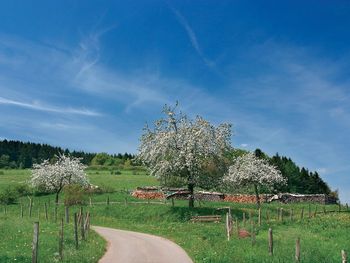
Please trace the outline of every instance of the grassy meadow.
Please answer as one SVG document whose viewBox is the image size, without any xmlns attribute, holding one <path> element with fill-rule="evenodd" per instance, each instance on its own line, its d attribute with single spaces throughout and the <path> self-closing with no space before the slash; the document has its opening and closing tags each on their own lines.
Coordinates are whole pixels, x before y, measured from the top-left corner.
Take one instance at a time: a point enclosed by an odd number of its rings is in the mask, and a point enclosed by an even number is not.
<svg viewBox="0 0 350 263">
<path fill-rule="evenodd" d="M 117 175 L 107 171 L 99 171 L 89 170 L 88 173 L 91 183 L 102 187 L 111 193 L 95 194 L 91 196 L 92 202 L 97 204 L 84 206 L 84 210 L 91 212 L 91 224 L 131 230 L 159 235 L 172 240 L 184 248 L 196 263 L 203 262 L 294 262 L 295 241 L 298 236 L 301 240 L 301 262 L 341 262 L 340 251 L 344 249 L 350 252 L 350 212 L 331 212 L 323 213 L 324 206 L 317 205 L 317 216 L 308 218 L 309 204 L 262 204 L 262 226 L 258 227 L 258 217 L 255 205 L 251 204 L 239 204 L 219 202 L 208 202 L 196 203 L 196 208 L 189 210 L 186 201 L 176 200 L 174 208 L 168 200 L 167 204 L 162 201 L 149 203 L 131 197 L 127 191 L 140 186 L 151 186 L 159 184 L 156 179 L 141 172 L 123 171 Z M 59 260 L 56 254 L 58 245 L 58 223 L 53 223 L 53 195 L 34 196 L 33 216 L 29 219 L 28 212 L 28 197 L 23 197 L 18 201 L 24 205 L 24 218 L 20 219 L 20 205 L 10 205 L 6 207 L 6 215 L 2 206 L 0 212 L 0 262 L 30 262 L 33 222 L 39 219 L 41 228 L 39 253 L 41 262 L 54 262 Z M 78 250 L 74 249 L 72 225 L 68 225 L 65 231 L 66 245 L 64 252 L 64 262 L 97 262 L 98 257 L 104 253 L 105 242 L 91 231 L 88 239 Z M 225 215 L 225 211 L 216 208 L 231 206 L 233 217 L 239 219 L 241 229 L 243 226 L 243 212 L 247 213 L 245 228 L 250 232 L 254 221 L 256 240 L 254 245 L 251 238 L 241 239 L 236 237 L 236 228 L 234 228 L 231 240 L 227 242 L 224 219 L 221 223 L 192 223 L 188 220 L 195 215 L 207 215 L 218 214 Z M 7 186 L 25 183 L 30 174 L 28 170 L 2 170 L 0 174 L 0 191 Z M 273 229 L 274 237 L 274 255 L 269 257 L 267 235 L 269 226 Z M 49 219 L 46 223 L 43 206 L 46 202 L 49 207 Z M 279 208 L 284 208 L 284 217 L 283 222 L 277 218 Z M 338 210 L 338 206 L 330 205 L 325 207 L 327 211 Z M 59 212 L 59 218 L 64 216 L 64 208 L 60 205 Z M 315 204 L 310 204 L 312 216 L 316 208 Z M 304 220 L 300 218 L 301 208 L 304 208 Z M 71 214 L 79 209 L 79 207 L 71 207 Z M 293 208 L 293 220 L 290 219 L 290 212 Z M 108 196 L 111 204 L 105 204 Z M 265 219 L 268 212 L 270 220 Z M 248 218 L 252 212 L 252 219 Z M 63 200 L 62 194 L 59 200 Z"/>
</svg>

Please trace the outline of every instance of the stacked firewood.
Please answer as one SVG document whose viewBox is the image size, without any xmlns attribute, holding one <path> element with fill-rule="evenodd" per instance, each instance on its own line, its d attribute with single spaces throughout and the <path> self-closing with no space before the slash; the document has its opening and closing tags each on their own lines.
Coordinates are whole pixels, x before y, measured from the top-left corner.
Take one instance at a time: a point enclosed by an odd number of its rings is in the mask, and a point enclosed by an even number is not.
<svg viewBox="0 0 350 263">
<path fill-rule="evenodd" d="M 164 199 L 165 197 L 164 193 L 163 192 L 159 192 L 143 191 L 137 190 L 132 193 L 132 196 L 141 199 Z"/>
<path fill-rule="evenodd" d="M 254 195 L 246 195 L 237 194 L 233 195 L 225 195 L 224 197 L 224 201 L 228 202 L 243 203 L 256 203 L 256 196 Z M 260 201 L 262 202 L 266 202 L 267 200 L 266 195 L 260 195 Z"/>
</svg>

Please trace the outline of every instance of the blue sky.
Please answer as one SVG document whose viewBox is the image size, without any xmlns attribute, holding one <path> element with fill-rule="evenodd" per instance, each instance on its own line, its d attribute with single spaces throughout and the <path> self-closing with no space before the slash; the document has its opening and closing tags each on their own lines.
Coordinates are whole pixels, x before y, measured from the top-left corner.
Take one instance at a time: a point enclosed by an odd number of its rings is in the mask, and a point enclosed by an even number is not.
<svg viewBox="0 0 350 263">
<path fill-rule="evenodd" d="M 0 138 L 48 143 L 72 149 L 99 152 L 136 152 L 143 125 L 157 119 L 164 104 L 179 101 L 182 110 L 192 116 L 199 114 L 216 124 L 229 121 L 234 126 L 233 146 L 248 149 L 260 148 L 271 155 L 277 152 L 290 157 L 300 165 L 319 172 L 333 189 L 339 189 L 343 201 L 350 202 L 350 139 L 350 3 L 346 1 L 135 1 L 11 1 L 0 2 Z"/>
</svg>

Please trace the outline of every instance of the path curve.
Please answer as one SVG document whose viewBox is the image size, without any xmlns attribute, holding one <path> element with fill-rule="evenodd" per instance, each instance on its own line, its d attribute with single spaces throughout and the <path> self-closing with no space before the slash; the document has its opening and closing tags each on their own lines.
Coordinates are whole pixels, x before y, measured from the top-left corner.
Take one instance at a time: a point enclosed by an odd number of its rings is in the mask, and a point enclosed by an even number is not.
<svg viewBox="0 0 350 263">
<path fill-rule="evenodd" d="M 99 263 L 194 263 L 182 248 L 170 240 L 160 237 L 152 235 L 141 233 L 97 226 L 92 226 L 92 229 L 104 238 L 108 243 L 107 253 L 99 260 Z"/>
</svg>

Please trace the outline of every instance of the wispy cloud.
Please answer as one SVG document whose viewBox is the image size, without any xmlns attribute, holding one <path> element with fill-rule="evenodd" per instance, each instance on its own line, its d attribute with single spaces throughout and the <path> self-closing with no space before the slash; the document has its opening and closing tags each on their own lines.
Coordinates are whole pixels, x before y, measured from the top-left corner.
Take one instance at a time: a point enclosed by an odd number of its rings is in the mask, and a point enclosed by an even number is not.
<svg viewBox="0 0 350 263">
<path fill-rule="evenodd" d="M 61 108 L 49 105 L 45 105 L 40 103 L 41 102 L 33 102 L 31 103 L 13 100 L 8 99 L 3 97 L 0 97 L 0 104 L 6 105 L 10 105 L 28 109 L 42 111 L 47 112 L 51 112 L 65 114 L 73 114 L 91 116 L 100 116 L 101 114 L 95 111 L 90 110 L 86 109 L 68 108 Z"/>
<path fill-rule="evenodd" d="M 186 19 L 179 11 L 169 4 L 168 5 L 176 17 L 178 21 L 185 30 L 191 43 L 191 44 L 199 56 L 208 67 L 213 68 L 215 65 L 215 63 L 206 57 L 203 52 L 198 42 L 197 37 L 194 31 Z"/>
</svg>

